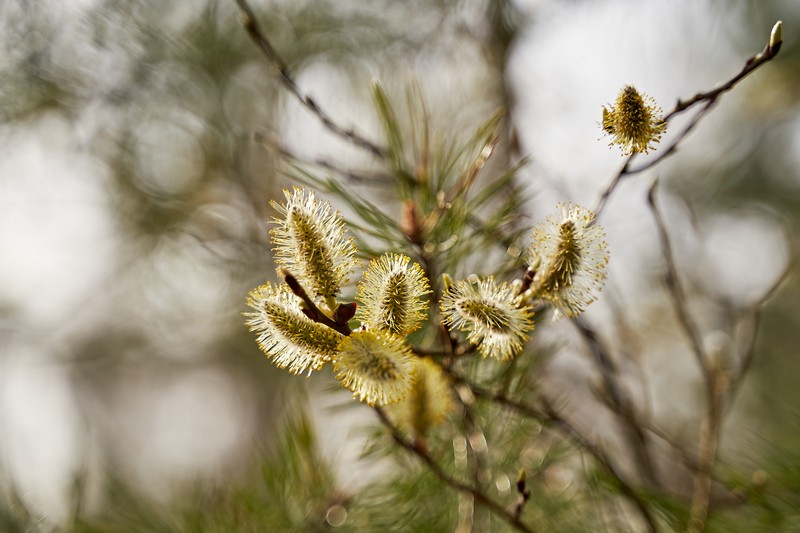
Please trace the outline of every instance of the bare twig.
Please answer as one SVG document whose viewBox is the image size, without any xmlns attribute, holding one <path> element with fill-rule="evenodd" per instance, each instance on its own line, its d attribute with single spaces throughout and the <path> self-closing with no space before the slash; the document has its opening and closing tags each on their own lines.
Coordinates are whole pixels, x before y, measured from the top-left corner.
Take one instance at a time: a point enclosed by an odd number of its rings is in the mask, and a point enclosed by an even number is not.
<svg viewBox="0 0 800 533">
<path fill-rule="evenodd" d="M 619 371 L 615 363 L 595 332 L 582 319 L 578 318 L 571 321 L 589 346 L 593 355 L 593 360 L 601 375 L 608 398 L 609 407 L 619 416 L 624 426 L 624 434 L 639 474 L 649 485 L 654 487 L 658 485 L 658 479 L 648 447 L 647 435 L 639 422 L 630 398 L 618 381 Z"/>
<path fill-rule="evenodd" d="M 773 27 L 770 39 L 761 52 L 747 59 L 740 72 L 728 81 L 716 89 L 706 92 L 697 94 L 688 100 L 684 101 L 679 100 L 674 109 L 666 116 L 664 120 L 669 120 L 674 116 L 700 102 L 710 100 L 715 101 L 723 94 L 731 90 L 740 81 L 753 71 L 765 63 L 773 59 L 778 53 L 781 47 L 782 43 L 780 35 L 780 28 L 782 24 L 779 20 Z"/>
<path fill-rule="evenodd" d="M 554 409 L 546 400 L 542 400 L 543 408 L 541 409 L 519 402 L 504 395 L 489 391 L 470 383 L 463 378 L 450 373 L 456 381 L 467 384 L 475 396 L 491 401 L 508 408 L 528 418 L 556 428 L 566 435 L 582 449 L 591 455 L 600 466 L 614 479 L 623 495 L 637 508 L 646 524 L 648 531 L 654 532 L 658 530 L 655 519 L 644 498 L 638 494 L 619 469 L 601 448 L 586 437 L 581 432 Z"/>
<path fill-rule="evenodd" d="M 655 220 L 667 269 L 665 276 L 668 290 L 679 321 L 690 342 L 705 380 L 706 396 L 706 407 L 700 430 L 696 467 L 694 471 L 693 488 L 688 531 L 698 533 L 705 529 L 711 502 L 711 488 L 720 436 L 726 410 L 731 404 L 754 358 L 756 337 L 758 329 L 761 309 L 768 298 L 772 296 L 792 269 L 795 258 L 788 262 L 784 271 L 769 290 L 745 311 L 745 319 L 750 318 L 752 331 L 748 346 L 741 356 L 739 366 L 733 375 L 729 375 L 717 358 L 709 359 L 702 346 L 699 329 L 689 314 L 686 298 L 680 283 L 665 223 L 655 200 L 657 185 L 656 179 L 649 190 L 648 198 Z"/>
<path fill-rule="evenodd" d="M 665 280 L 677 318 L 689 341 L 703 375 L 706 389 L 706 408 L 700 430 L 697 459 L 698 467 L 694 474 L 693 488 L 688 531 L 692 533 L 698 533 L 704 530 L 710 505 L 712 470 L 716 461 L 716 456 L 723 415 L 722 407 L 728 381 L 721 371 L 718 362 L 711 362 L 705 353 L 698 327 L 690 315 L 685 294 L 681 285 L 673 255 L 665 222 L 655 200 L 655 196 L 658 180 L 655 180 L 649 190 L 648 199 L 657 227 L 663 257 L 666 265 Z"/>
<path fill-rule="evenodd" d="M 687 299 L 679 279 L 669 237 L 664 220 L 655 200 L 658 179 L 653 181 L 648 193 L 648 202 L 651 208 L 657 227 L 663 257 L 666 265 L 665 282 L 676 314 L 680 324 L 689 341 L 690 345 L 705 379 L 710 394 L 712 378 L 709 369 L 699 330 L 688 310 Z"/>
<path fill-rule="evenodd" d="M 399 430 L 391 421 L 383 410 L 379 406 L 374 409 L 383 425 L 388 429 L 394 441 L 400 446 L 418 457 L 432 473 L 444 483 L 457 491 L 471 495 L 475 501 L 483 505 L 519 531 L 532 532 L 533 530 L 512 513 L 477 487 L 456 479 L 446 472 L 430 455 L 425 449 L 408 440 L 402 436 Z"/>
<path fill-rule="evenodd" d="M 517 502 L 514 508 L 514 512 L 513 513 L 515 517 L 519 518 L 525 505 L 528 501 L 530 499 L 531 493 L 530 489 L 526 485 L 526 478 L 525 471 L 521 470 L 516 483 L 516 486 L 518 494 Z"/>
<path fill-rule="evenodd" d="M 610 181 L 601 194 L 596 205 L 593 210 L 596 215 L 595 220 L 598 220 L 605 207 L 610 196 L 622 180 L 624 178 L 629 175 L 629 169 L 631 164 L 637 155 L 637 151 L 629 155 L 628 155 L 624 163 L 618 172 Z"/>
<path fill-rule="evenodd" d="M 700 470 L 700 466 L 696 457 L 675 440 L 674 437 L 658 426 L 651 424 L 644 424 L 646 431 L 664 443 L 671 449 L 673 453 L 679 457 L 684 467 L 689 471 L 694 474 Z M 741 495 L 735 494 L 727 484 L 724 478 L 716 474 L 712 471 L 710 474 L 713 481 L 726 486 L 729 491 L 727 498 L 720 499 L 724 502 L 742 501 Z M 717 464 L 722 462 L 717 458 Z"/>
<path fill-rule="evenodd" d="M 637 509 L 645 523 L 648 532 L 655 533 L 659 530 L 656 521 L 645 499 L 633 487 L 605 453 L 595 444 L 584 437 L 577 429 L 558 413 L 548 402 L 544 400 L 544 413 L 551 424 L 557 427 L 566 434 L 583 449 L 589 453 L 617 483 L 621 492 Z"/>
<path fill-rule="evenodd" d="M 235 0 L 241 11 L 241 22 L 250 37 L 270 62 L 283 85 L 293 94 L 300 103 L 316 116 L 319 121 L 331 132 L 336 135 L 382 159 L 388 155 L 385 148 L 381 147 L 357 133 L 351 128 L 347 129 L 336 123 L 319 105 L 312 97 L 303 92 L 289 72 L 288 67 L 267 38 L 258 22 L 254 12 L 246 0 Z"/>
<path fill-rule="evenodd" d="M 339 323 L 332 319 L 323 312 L 319 308 L 309 296 L 296 278 L 285 269 L 281 269 L 281 273 L 291 291 L 302 300 L 304 304 L 303 311 L 308 318 L 314 321 L 322 324 L 348 337 L 353 332 L 346 323 Z"/>
<path fill-rule="evenodd" d="M 701 92 L 686 101 L 679 100 L 671 111 L 663 118 L 664 122 L 668 122 L 676 116 L 698 104 L 704 102 L 703 106 L 693 118 L 691 122 L 679 133 L 671 144 L 657 156 L 647 163 L 637 168 L 631 168 L 632 163 L 639 153 L 635 152 L 628 156 L 620 169 L 602 192 L 594 211 L 598 219 L 605 207 L 610 196 L 621 181 L 625 178 L 653 167 L 667 157 L 676 152 L 679 145 L 687 136 L 696 125 L 711 109 L 721 96 L 734 88 L 741 80 L 761 66 L 774 58 L 778 53 L 781 47 L 780 34 L 780 20 L 775 26 L 769 42 L 761 52 L 747 59 L 740 72 L 715 89 L 705 92 Z M 775 40 L 776 30 L 778 36 Z"/>
<path fill-rule="evenodd" d="M 751 323 L 750 327 L 752 331 L 747 348 L 742 353 L 739 364 L 735 374 L 731 376 L 728 395 L 726 399 L 726 409 L 732 405 L 743 381 L 753 362 L 755 355 L 756 342 L 762 315 L 763 306 L 774 294 L 777 290 L 795 269 L 797 261 L 797 255 L 795 250 L 790 260 L 787 263 L 783 271 L 772 286 L 759 300 L 755 302 L 745 311 L 743 320 L 749 319 Z"/>
<path fill-rule="evenodd" d="M 659 154 L 646 163 L 634 168 L 629 167 L 624 175 L 629 176 L 642 172 L 655 166 L 668 157 L 676 153 L 678 145 L 684 140 L 705 115 L 707 115 L 717 102 L 717 99 L 707 101 L 693 117 L 687 125 L 681 131 L 667 147 L 659 151 Z"/>
<path fill-rule="evenodd" d="M 340 175 L 352 182 L 364 185 L 377 186 L 386 186 L 393 185 L 393 177 L 387 174 L 362 174 L 346 169 L 332 161 L 325 158 L 319 158 L 309 161 L 303 159 L 293 152 L 280 141 L 275 133 L 265 128 L 256 128 L 253 134 L 253 140 L 263 146 L 267 149 L 276 153 L 294 163 L 306 165 L 311 164 Z"/>
</svg>

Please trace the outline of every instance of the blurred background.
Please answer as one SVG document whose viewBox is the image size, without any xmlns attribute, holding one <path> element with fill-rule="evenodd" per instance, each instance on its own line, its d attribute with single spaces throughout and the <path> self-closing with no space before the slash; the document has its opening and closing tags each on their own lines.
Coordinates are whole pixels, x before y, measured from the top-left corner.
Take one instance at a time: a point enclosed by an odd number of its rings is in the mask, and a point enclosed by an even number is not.
<svg viewBox="0 0 800 533">
<path fill-rule="evenodd" d="M 165 505 L 201 483 L 210 487 L 243 477 L 272 438 L 274 421 L 292 390 L 307 389 L 316 403 L 330 402 L 326 372 L 304 381 L 277 370 L 260 353 L 241 316 L 247 290 L 275 277 L 268 241 L 269 202 L 289 184 L 269 137 L 299 158 L 367 172 L 380 170 L 381 162 L 329 133 L 287 93 L 240 25 L 234 0 L 176 2 L 108 0 L 48 1 L 4 0 L 0 7 L 0 491 L 28 509 L 45 530 L 69 519 L 77 490 L 87 513 L 100 512 L 117 486 Z M 727 312 L 756 302 L 775 283 L 795 252 L 800 221 L 800 106 L 798 35 L 800 4 L 792 0 L 733 3 L 715 0 L 658 2 L 518 0 L 430 0 L 350 2 L 339 0 L 252 0 L 261 24 L 299 83 L 339 123 L 383 144 L 369 90 L 374 78 L 400 100 L 411 82 L 418 84 L 430 110 L 432 126 L 450 136 L 466 135 L 498 108 L 507 110 L 509 158 L 531 156 L 521 175 L 529 195 L 531 225 L 550 213 L 558 200 L 593 205 L 623 160 L 601 135 L 601 107 L 612 102 L 623 85 L 632 84 L 669 110 L 674 104 L 735 75 L 748 57 L 763 49 L 775 20 L 784 20 L 784 44 L 778 58 L 742 82 L 689 137 L 679 152 L 654 170 L 623 182 L 600 221 L 608 230 L 612 261 L 608 289 L 587 316 L 603 332 L 617 327 L 609 300 L 629 318 L 627 345 L 651 379 L 646 396 L 657 419 L 673 430 L 696 425 L 699 374 L 677 330 L 660 282 L 660 251 L 645 192 L 656 176 L 663 182 L 662 200 L 681 269 L 693 291 L 692 306 L 711 342 L 737 343 Z M 726 429 L 754 464 L 776 449 L 800 454 L 797 266 L 766 305 L 752 369 Z M 364 415 L 323 413 L 315 421 L 341 474 L 357 477 L 345 461 L 357 459 L 350 428 Z M 549 368 L 557 383 L 581 371 L 567 349 Z M 559 325 L 542 342 L 562 342 L 567 330 Z"/>
</svg>

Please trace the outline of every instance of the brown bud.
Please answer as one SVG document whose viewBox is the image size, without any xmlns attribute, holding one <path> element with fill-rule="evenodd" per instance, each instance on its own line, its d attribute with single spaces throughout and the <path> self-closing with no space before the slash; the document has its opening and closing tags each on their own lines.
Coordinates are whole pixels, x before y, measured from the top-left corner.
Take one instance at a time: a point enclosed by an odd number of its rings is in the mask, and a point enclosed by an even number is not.
<svg viewBox="0 0 800 533">
<path fill-rule="evenodd" d="M 337 324 L 344 325 L 348 323 L 350 319 L 352 319 L 355 314 L 357 306 L 358 305 L 354 302 L 350 303 L 346 303 L 338 305 L 335 311 L 333 316 L 334 320 Z"/>
<path fill-rule="evenodd" d="M 516 483 L 518 492 L 521 494 L 525 494 L 526 490 L 526 473 L 524 469 L 520 469 Z"/>
</svg>

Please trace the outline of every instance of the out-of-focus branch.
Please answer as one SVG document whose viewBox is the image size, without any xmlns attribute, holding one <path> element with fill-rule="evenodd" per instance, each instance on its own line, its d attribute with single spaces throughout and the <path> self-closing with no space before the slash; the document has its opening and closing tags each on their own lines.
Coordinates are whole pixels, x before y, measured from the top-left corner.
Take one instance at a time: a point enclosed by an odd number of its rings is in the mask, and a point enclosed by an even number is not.
<svg viewBox="0 0 800 533">
<path fill-rule="evenodd" d="M 280 272 L 291 291 L 303 301 L 304 305 L 302 308 L 303 313 L 310 319 L 314 321 L 322 324 L 346 336 L 353 333 L 346 322 L 341 323 L 337 322 L 326 315 L 314 302 L 308 295 L 295 276 L 291 274 L 288 270 L 282 268 Z"/>
<path fill-rule="evenodd" d="M 709 389 L 705 415 L 701 427 L 697 453 L 698 469 L 694 474 L 693 489 L 688 528 L 688 533 L 699 533 L 704 530 L 709 510 L 711 497 L 712 473 L 716 460 L 717 451 L 723 418 L 722 408 L 727 386 L 727 379 L 715 368 L 709 372 L 711 380 L 708 384 Z"/>
<path fill-rule="evenodd" d="M 648 198 L 660 238 L 662 253 L 667 269 L 665 276 L 668 291 L 681 326 L 689 340 L 705 379 L 706 397 L 706 408 L 700 431 L 688 531 L 698 533 L 705 529 L 711 498 L 711 487 L 719 440 L 726 410 L 731 404 L 755 356 L 755 344 L 761 312 L 764 304 L 773 294 L 793 269 L 795 257 L 788 262 L 782 274 L 764 295 L 745 310 L 744 319 L 750 319 L 752 330 L 747 348 L 740 355 L 738 368 L 733 372 L 726 370 L 719 356 L 708 357 L 702 346 L 699 329 L 689 314 L 686 297 L 680 283 L 665 222 L 655 200 L 658 181 L 656 179 L 650 188 Z"/>
<path fill-rule="evenodd" d="M 498 404 L 508 408 L 523 416 L 557 429 L 594 458 L 597 463 L 612 477 L 619 487 L 621 492 L 638 510 L 647 526 L 647 530 L 651 532 L 658 531 L 655 519 L 646 501 L 634 488 L 606 453 L 559 413 L 546 400 L 540 399 L 543 407 L 539 408 L 519 402 L 505 395 L 492 392 L 470 383 L 464 379 L 451 373 L 450 375 L 458 382 L 468 385 L 475 396 Z"/>
<path fill-rule="evenodd" d="M 277 138 L 277 134 L 265 128 L 256 128 L 253 134 L 253 138 L 254 142 L 261 144 L 267 149 L 285 158 L 293 163 L 300 165 L 304 165 L 311 164 L 340 175 L 350 181 L 361 185 L 382 186 L 388 186 L 393 185 L 394 178 L 387 174 L 381 174 L 377 173 L 369 175 L 359 173 L 346 169 L 327 159 L 322 158 L 318 158 L 312 161 L 305 160 L 293 152 L 287 147 Z"/>
<path fill-rule="evenodd" d="M 544 399 L 542 405 L 550 407 L 549 411 L 544 407 L 536 407 L 509 397 L 505 394 L 488 390 L 469 382 L 464 378 L 449 370 L 445 369 L 455 382 L 468 386 L 474 396 L 507 408 L 522 416 L 558 430 L 596 460 L 607 473 L 612 476 L 622 492 L 639 510 L 647 523 L 652 519 L 652 530 L 656 530 L 655 521 L 644 497 L 640 496 L 634 487 L 621 472 L 614 462 L 605 452 L 577 427 L 560 414 Z M 656 426 L 643 422 L 640 423 L 642 430 L 660 440 L 670 447 L 687 469 L 695 475 L 701 469 L 696 457 L 674 441 L 671 435 Z M 715 477 L 712 471 L 711 478 L 717 482 L 724 483 L 723 479 Z M 734 501 L 732 496 L 728 501 Z"/>
<path fill-rule="evenodd" d="M 396 443 L 419 458 L 431 472 L 445 484 L 458 491 L 469 494 L 473 497 L 475 501 L 485 506 L 495 514 L 507 522 L 517 530 L 530 533 L 534 531 L 516 516 L 477 487 L 463 482 L 456 479 L 446 472 L 430 455 L 424 448 L 419 446 L 403 437 L 399 430 L 391 421 L 383 410 L 379 406 L 374 409 L 383 425 L 389 430 L 391 436 Z"/>
<path fill-rule="evenodd" d="M 526 487 L 526 475 L 524 470 L 522 470 L 519 476 L 516 484 L 518 495 L 517 501 L 513 513 L 515 517 L 520 517 L 525 505 L 529 500 L 532 492 Z"/>
<path fill-rule="evenodd" d="M 712 378 L 703 346 L 699 330 L 689 312 L 685 293 L 679 279 L 670 241 L 662 215 L 655 200 L 658 180 L 654 180 L 649 190 L 647 198 L 657 227 L 662 254 L 665 262 L 666 270 L 664 275 L 665 281 L 677 318 L 689 341 L 690 345 L 710 391 Z"/>
<path fill-rule="evenodd" d="M 752 331 L 747 348 L 741 354 L 738 367 L 735 374 L 731 376 L 728 395 L 726 399 L 726 409 L 732 405 L 743 381 L 751 366 L 755 355 L 755 351 L 757 336 L 762 316 L 762 311 L 765 304 L 795 269 L 797 261 L 797 255 L 796 250 L 792 253 L 792 257 L 787 263 L 784 270 L 772 286 L 764 295 L 745 310 L 743 320 L 750 320 L 751 324 L 750 327 Z"/>
<path fill-rule="evenodd" d="M 689 532 L 698 533 L 704 530 L 709 510 L 713 468 L 716 461 L 716 456 L 723 417 L 722 409 L 728 381 L 721 368 L 718 360 L 712 361 L 708 358 L 703 348 L 699 330 L 689 312 L 686 297 L 680 282 L 665 222 L 655 200 L 658 180 L 655 180 L 648 191 L 648 199 L 657 227 L 662 253 L 666 266 L 665 281 L 677 317 L 689 341 L 703 375 L 706 392 L 706 408 L 700 430 L 697 458 L 698 469 L 694 472 L 692 497 L 688 527 Z"/>
<path fill-rule="evenodd" d="M 543 409 L 548 421 L 559 429 L 595 459 L 617 483 L 622 494 L 636 507 L 645 523 L 648 532 L 654 533 L 658 531 L 657 523 L 651 511 L 645 498 L 641 496 L 627 480 L 606 454 L 596 445 L 584 437 L 576 428 L 565 419 L 545 400 Z"/>
<path fill-rule="evenodd" d="M 235 0 L 241 12 L 240 20 L 248 34 L 272 65 L 281 82 L 296 99 L 313 114 L 331 132 L 336 135 L 382 159 L 388 155 L 386 149 L 376 144 L 355 132 L 352 128 L 345 128 L 336 123 L 319 105 L 312 97 L 303 92 L 290 73 L 287 66 L 271 44 L 258 22 L 254 12 L 246 0 Z"/>
<path fill-rule="evenodd" d="M 778 53 L 782 45 L 781 32 L 782 22 L 778 21 L 773 28 L 769 41 L 763 50 L 757 54 L 747 59 L 740 72 L 718 87 L 712 90 L 698 93 L 686 101 L 679 100 L 674 107 L 664 118 L 664 122 L 668 122 L 676 116 L 700 103 L 705 103 L 686 127 L 678 134 L 670 145 L 648 162 L 637 168 L 630 167 L 638 155 L 637 151 L 628 156 L 620 169 L 602 192 L 594 211 L 598 219 L 605 207 L 610 196 L 621 181 L 625 178 L 653 167 L 669 156 L 676 152 L 679 145 L 688 135 L 696 125 L 711 109 L 723 94 L 733 89 L 741 80 L 760 67 L 774 58 Z"/>
<path fill-rule="evenodd" d="M 485 434 L 476 416 L 474 408 L 475 398 L 471 391 L 467 388 L 458 388 L 453 396 L 457 399 L 464 412 L 463 425 L 463 431 L 468 447 L 472 452 L 467 458 L 466 471 L 474 486 L 479 488 L 488 468 L 487 461 L 488 449 Z M 462 522 L 472 524 L 474 520 L 474 508 L 470 505 L 470 513 L 465 517 L 459 517 Z M 514 511 L 513 516 L 519 519 L 520 515 Z M 467 514 L 460 511 L 459 515 Z M 457 530 L 461 530 L 460 526 Z"/>
<path fill-rule="evenodd" d="M 571 321 L 589 346 L 593 355 L 593 360 L 601 375 L 609 406 L 619 417 L 624 426 L 624 434 L 637 469 L 644 480 L 651 486 L 658 486 L 658 479 L 648 446 L 646 433 L 639 421 L 632 405 L 631 399 L 619 382 L 619 370 L 612 358 L 594 331 L 581 318 Z"/>
</svg>

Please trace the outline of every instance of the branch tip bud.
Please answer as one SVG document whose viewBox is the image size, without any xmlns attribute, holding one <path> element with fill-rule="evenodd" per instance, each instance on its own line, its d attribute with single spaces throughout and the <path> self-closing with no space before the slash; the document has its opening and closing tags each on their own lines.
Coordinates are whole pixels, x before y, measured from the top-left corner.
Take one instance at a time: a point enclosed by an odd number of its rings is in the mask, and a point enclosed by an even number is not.
<svg viewBox="0 0 800 533">
<path fill-rule="evenodd" d="M 769 43 L 769 49 L 770 53 L 775 54 L 779 51 L 782 43 L 782 21 L 780 20 L 776 22 L 771 31 Z"/>
</svg>

